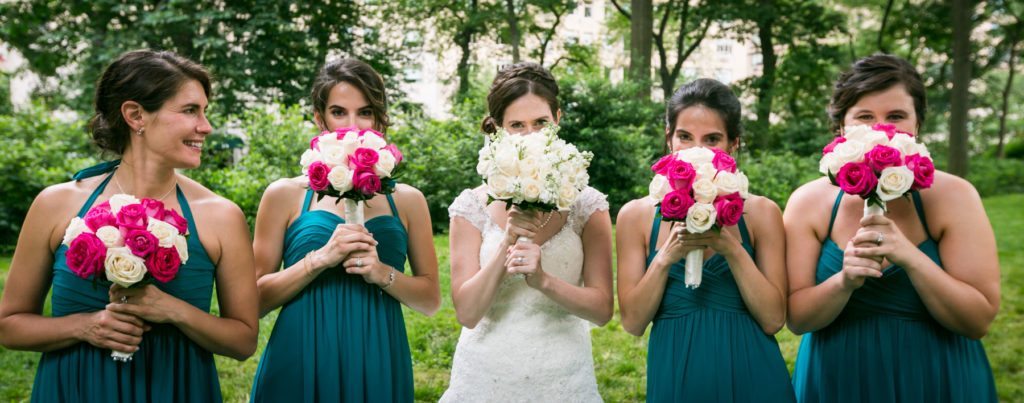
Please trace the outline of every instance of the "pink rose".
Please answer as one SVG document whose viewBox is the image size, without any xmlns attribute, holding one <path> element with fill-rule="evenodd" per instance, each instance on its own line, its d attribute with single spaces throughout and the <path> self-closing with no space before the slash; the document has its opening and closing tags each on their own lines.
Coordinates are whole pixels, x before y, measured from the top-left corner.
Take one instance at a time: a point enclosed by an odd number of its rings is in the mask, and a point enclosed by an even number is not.
<svg viewBox="0 0 1024 403">
<path fill-rule="evenodd" d="M 866 163 L 860 163 L 853 162 L 843 165 L 840 169 L 836 178 L 841 189 L 846 193 L 859 195 L 864 198 L 868 198 L 875 189 L 877 182 L 877 178 L 871 167 Z"/>
<path fill-rule="evenodd" d="M 112 212 L 112 209 L 110 205 L 109 200 L 108 200 L 96 205 L 95 205 L 91 208 L 96 209 L 100 209 L 104 210 L 108 212 Z"/>
<path fill-rule="evenodd" d="M 824 147 L 822 151 L 822 155 L 824 155 L 832 152 L 837 145 L 846 142 L 846 137 L 838 136 L 833 139 L 833 141 Z"/>
<path fill-rule="evenodd" d="M 897 132 L 896 126 L 892 124 L 882 123 L 877 123 L 871 127 L 872 129 L 878 131 L 882 131 L 886 133 L 887 137 L 891 140 Z"/>
<path fill-rule="evenodd" d="M 319 150 L 318 146 L 319 142 L 319 136 L 321 135 L 315 135 L 310 141 L 310 149 L 315 150 Z"/>
<path fill-rule="evenodd" d="M 865 161 L 876 173 L 880 173 L 884 169 L 888 167 L 901 165 L 902 161 L 902 156 L 899 150 L 892 147 L 881 145 L 877 145 L 865 154 Z"/>
<path fill-rule="evenodd" d="M 114 215 L 110 212 L 108 203 L 106 210 L 101 208 L 94 207 L 89 210 L 84 217 L 84 220 L 87 227 L 94 232 L 103 226 L 117 226 L 117 220 Z"/>
<path fill-rule="evenodd" d="M 310 188 L 317 192 L 322 191 L 328 188 L 329 184 L 328 176 L 330 169 L 327 165 L 320 161 L 311 162 L 307 172 L 309 179 Z"/>
<path fill-rule="evenodd" d="M 159 241 L 153 234 L 145 230 L 132 229 L 127 231 L 124 235 L 124 239 L 125 245 L 131 250 L 134 255 L 145 258 L 146 257 L 157 249 Z"/>
<path fill-rule="evenodd" d="M 372 169 L 379 159 L 379 155 L 377 151 L 366 147 L 358 147 L 349 157 L 349 163 L 351 168 L 355 169 L 364 168 L 368 168 Z"/>
<path fill-rule="evenodd" d="M 720 171 L 726 171 L 731 173 L 735 173 L 737 169 L 736 163 L 734 159 L 727 153 L 723 151 L 716 148 L 712 148 L 715 154 L 712 163 L 715 168 Z"/>
<path fill-rule="evenodd" d="M 374 172 L 372 168 L 367 169 L 365 168 L 360 168 L 355 171 L 353 175 L 353 188 L 367 196 L 373 195 L 381 189 L 381 182 L 379 177 Z"/>
<path fill-rule="evenodd" d="M 146 214 L 146 210 L 141 203 L 124 205 L 117 214 L 117 226 L 130 229 L 145 229 L 148 224 L 148 218 Z"/>
<path fill-rule="evenodd" d="M 677 159 L 671 154 L 662 157 L 653 165 L 652 165 L 651 169 L 654 173 L 662 175 L 667 177 L 668 167 Z"/>
<path fill-rule="evenodd" d="M 335 131 L 337 140 L 342 140 L 347 133 L 351 131 L 354 131 L 358 133 L 360 132 L 360 128 L 353 126 L 349 127 L 337 128 Z"/>
<path fill-rule="evenodd" d="M 686 216 L 690 208 L 695 202 L 689 193 L 689 189 L 682 189 L 670 192 L 664 197 L 661 203 L 661 213 L 664 218 L 669 221 L 682 221 L 686 219 Z"/>
<path fill-rule="evenodd" d="M 682 189 L 689 191 L 696 177 L 696 171 L 690 163 L 680 160 L 674 160 L 667 168 L 666 176 L 674 190 Z"/>
<path fill-rule="evenodd" d="M 160 219 L 164 216 L 164 204 L 160 201 L 152 199 L 145 198 L 140 201 L 142 205 L 145 210 L 147 216 L 151 218 Z"/>
<path fill-rule="evenodd" d="M 394 156 L 395 160 L 395 166 L 402 162 L 403 158 L 403 154 L 399 150 L 395 144 L 389 144 L 382 149 L 390 152 Z"/>
<path fill-rule="evenodd" d="M 175 227 L 178 231 L 180 235 L 185 235 L 188 231 L 188 221 L 180 215 L 173 209 L 165 209 L 163 216 L 161 220 L 170 224 Z"/>
<path fill-rule="evenodd" d="M 914 173 L 914 183 L 911 190 L 917 190 L 929 188 L 932 184 L 934 179 L 934 173 L 935 169 L 932 160 L 929 158 L 920 156 L 919 154 L 914 154 L 906 157 L 906 167 Z"/>
<path fill-rule="evenodd" d="M 721 226 L 729 226 L 736 225 L 739 221 L 743 213 L 744 202 L 739 193 L 733 193 L 727 195 L 721 196 L 716 199 L 713 204 L 717 212 L 717 223 Z"/>
<path fill-rule="evenodd" d="M 66 264 L 73 273 L 82 278 L 87 278 L 103 271 L 104 263 L 106 256 L 106 248 L 103 242 L 96 235 L 89 233 L 82 233 L 72 241 L 65 254 Z"/>
<path fill-rule="evenodd" d="M 180 257 L 176 249 L 169 247 L 168 248 L 158 247 L 146 260 L 146 266 L 149 273 L 158 281 L 162 283 L 166 283 L 174 279 L 181 265 Z"/>
</svg>

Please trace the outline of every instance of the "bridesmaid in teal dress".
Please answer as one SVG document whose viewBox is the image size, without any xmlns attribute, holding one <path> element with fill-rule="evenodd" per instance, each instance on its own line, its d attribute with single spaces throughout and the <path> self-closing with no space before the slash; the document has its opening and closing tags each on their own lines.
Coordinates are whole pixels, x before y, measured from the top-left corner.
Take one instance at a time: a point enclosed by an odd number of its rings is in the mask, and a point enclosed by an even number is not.
<svg viewBox="0 0 1024 403">
<path fill-rule="evenodd" d="M 142 50 L 124 53 L 106 69 L 97 85 L 96 114 L 90 124 L 94 140 L 102 148 L 122 158 L 85 169 L 74 176 L 74 181 L 49 187 L 36 198 L 24 222 L 0 308 L 0 341 L 7 348 L 42 352 L 32 392 L 32 402 L 107 402 L 214 402 L 222 400 L 213 353 L 244 360 L 256 350 L 257 324 L 256 287 L 245 219 L 237 206 L 173 170 L 198 167 L 204 138 L 212 130 L 204 114 L 210 86 L 208 75 L 202 67 L 173 53 Z M 72 217 L 82 217 L 94 205 L 119 192 L 161 200 L 188 220 L 188 259 L 173 281 L 126 289 L 111 285 L 104 277 L 95 283 L 75 276 L 66 264 L 62 235 Z M 111 349 L 134 353 L 131 361 L 120 363 L 111 359 Z M 52 317 L 41 315 L 46 291 L 52 290 Z M 220 318 L 209 313 L 215 282 L 219 298 Z"/>
<path fill-rule="evenodd" d="M 785 323 L 786 279 L 784 263 L 785 237 L 779 208 L 767 198 L 751 194 L 744 205 L 744 214 L 738 225 L 700 234 L 685 233 L 683 223 L 664 223 L 660 211 L 649 197 L 629 201 L 620 211 L 617 222 L 618 290 L 623 327 L 632 334 L 642 336 L 649 324 L 653 323 L 649 343 L 647 374 L 647 399 L 652 402 L 719 401 L 792 402 L 794 395 L 786 366 L 774 336 Z M 727 86 L 711 79 L 699 79 L 681 87 L 669 100 L 666 119 L 666 147 L 673 151 L 698 146 L 717 148 L 732 153 L 738 148 L 741 133 L 739 101 Z M 685 254 L 697 248 L 705 249 L 702 284 L 696 289 L 686 288 L 684 280 Z"/>
<path fill-rule="evenodd" d="M 336 198 L 326 197 L 319 201 L 300 178 L 277 179 L 265 192 L 257 215 L 254 245 L 260 295 L 260 315 L 282 307 L 260 362 L 251 392 L 252 402 L 303 401 L 413 401 L 413 380 L 411 358 L 401 304 L 430 316 L 439 308 L 440 295 L 430 219 L 424 195 L 411 186 L 399 184 L 393 194 L 377 196 L 365 204 L 365 225 L 347 224 Z M 369 65 L 349 58 L 329 62 L 317 76 L 312 90 L 315 122 L 323 131 L 346 127 L 372 128 L 383 133 L 388 125 L 384 82 Z M 413 273 L 404 274 L 407 260 Z"/>
<path fill-rule="evenodd" d="M 789 327 L 802 338 L 794 373 L 794 386 L 799 402 L 894 402 L 899 401 L 992 402 L 997 400 L 991 368 L 980 339 L 985 335 L 998 310 L 1000 289 L 998 260 L 993 232 L 976 190 L 967 180 L 936 170 L 932 186 L 906 198 L 889 201 L 886 215 L 862 218 L 864 202 L 859 197 L 844 194 L 824 177 L 801 186 L 790 198 L 784 217 L 788 242 L 788 265 L 790 284 Z M 925 91 L 919 75 L 908 62 L 890 55 L 875 55 L 856 62 L 851 70 L 838 79 L 829 109 L 835 131 L 841 135 L 841 126 L 888 123 L 905 132 L 917 134 L 925 115 Z"/>
</svg>

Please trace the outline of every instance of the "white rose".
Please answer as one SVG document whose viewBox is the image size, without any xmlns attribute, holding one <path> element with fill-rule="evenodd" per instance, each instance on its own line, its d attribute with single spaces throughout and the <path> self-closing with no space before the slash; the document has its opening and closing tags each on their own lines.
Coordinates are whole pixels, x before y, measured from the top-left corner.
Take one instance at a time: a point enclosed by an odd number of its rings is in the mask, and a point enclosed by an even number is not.
<svg viewBox="0 0 1024 403">
<path fill-rule="evenodd" d="M 342 194 L 352 189 L 352 172 L 344 165 L 340 165 L 332 168 L 328 174 L 327 178 L 333 188 Z"/>
<path fill-rule="evenodd" d="M 896 133 L 893 138 L 889 141 L 887 145 L 900 151 L 900 153 L 904 156 L 910 155 L 916 152 L 917 145 L 913 137 L 903 133 Z"/>
<path fill-rule="evenodd" d="M 510 176 L 519 176 L 519 160 L 518 151 L 516 148 L 502 149 L 496 154 L 494 162 L 499 171 L 504 174 Z"/>
<path fill-rule="evenodd" d="M 689 233 L 702 233 L 711 228 L 716 221 L 717 213 L 713 205 L 708 203 L 700 203 L 699 202 L 691 206 L 687 213 L 686 222 L 686 228 Z"/>
<path fill-rule="evenodd" d="M 649 186 L 649 195 L 656 203 L 660 203 L 668 193 L 672 191 L 671 185 L 666 177 L 662 175 L 655 175 Z"/>
<path fill-rule="evenodd" d="M 847 163 L 854 162 L 862 162 L 864 155 L 868 150 L 865 145 L 866 144 L 856 140 L 849 140 L 848 140 L 836 146 L 831 154 L 835 155 L 837 163 L 841 166 Z"/>
<path fill-rule="evenodd" d="M 524 137 L 523 144 L 525 152 L 529 156 L 541 156 L 545 155 L 547 144 L 549 138 L 538 134 L 532 134 Z"/>
<path fill-rule="evenodd" d="M 726 171 L 720 171 L 713 181 L 718 190 L 719 194 L 727 195 L 730 194 L 740 192 L 741 188 L 741 183 L 739 178 L 737 178 L 736 174 Z"/>
<path fill-rule="evenodd" d="M 834 174 L 838 171 L 833 171 L 832 168 L 838 161 L 836 155 L 834 155 L 834 151 L 823 155 L 819 162 L 819 172 L 827 176 L 830 172 Z"/>
<path fill-rule="evenodd" d="M 512 197 L 514 189 L 514 184 L 509 176 L 497 172 L 496 174 L 489 176 L 487 180 L 488 193 L 492 198 L 497 199 L 504 200 Z"/>
<path fill-rule="evenodd" d="M 557 206 L 559 210 L 565 211 L 570 209 L 575 202 L 580 192 L 572 185 L 567 183 L 563 183 L 559 190 Z"/>
<path fill-rule="evenodd" d="M 161 220 L 151 218 L 148 221 L 147 230 L 159 240 L 159 246 L 164 248 L 173 246 L 174 237 L 178 235 L 178 230 L 172 225 Z"/>
<path fill-rule="evenodd" d="M 128 287 L 142 280 L 147 271 L 144 260 L 140 257 L 136 256 L 126 247 L 108 248 L 104 264 L 107 281 L 108 280 L 123 287 Z"/>
<path fill-rule="evenodd" d="M 370 148 L 375 150 L 379 150 L 387 145 L 386 141 L 382 137 L 372 133 L 367 132 L 361 137 L 361 141 L 362 147 Z"/>
<path fill-rule="evenodd" d="M 183 264 L 187 261 L 189 257 L 187 240 L 185 236 L 177 235 L 174 239 L 174 246 L 179 255 L 180 260 Z"/>
<path fill-rule="evenodd" d="M 694 199 L 699 203 L 712 203 L 717 196 L 718 192 L 718 188 L 715 183 L 715 182 L 706 178 L 695 181 L 693 184 Z"/>
<path fill-rule="evenodd" d="M 878 180 L 877 192 L 880 199 L 886 202 L 900 197 L 910 189 L 914 182 L 914 172 L 904 166 L 895 166 L 883 169 Z"/>
<path fill-rule="evenodd" d="M 844 136 L 848 142 L 851 140 L 863 143 L 866 151 L 871 149 L 876 145 L 886 145 L 889 141 L 888 137 L 885 132 L 875 130 L 865 125 L 857 125 L 859 126 L 848 127 L 844 129 Z"/>
<path fill-rule="evenodd" d="M 92 232 L 85 223 L 83 219 L 79 217 L 73 217 L 67 229 L 63 238 L 62 244 L 70 246 L 70 243 L 82 233 L 85 232 Z"/>
<path fill-rule="evenodd" d="M 345 133 L 341 140 L 339 141 L 339 145 L 346 155 L 354 153 L 355 149 L 359 148 L 361 143 L 357 131 L 350 131 Z"/>
<path fill-rule="evenodd" d="M 337 133 L 332 131 L 318 136 L 319 140 L 318 141 L 318 147 L 323 145 L 334 146 L 339 145 L 341 141 L 338 137 Z"/>
<path fill-rule="evenodd" d="M 103 226 L 98 229 L 95 234 L 104 244 L 108 248 L 120 247 L 124 246 L 124 240 L 118 228 L 107 225 L 108 226 Z M 177 230 L 175 228 L 173 233 L 177 234 Z M 150 222 L 158 220 L 150 219 Z"/>
<path fill-rule="evenodd" d="M 530 158 L 528 157 L 518 162 L 519 176 L 528 178 L 537 179 L 543 178 L 542 177 L 541 167 L 536 158 Z"/>
<path fill-rule="evenodd" d="M 747 176 L 742 172 L 738 172 L 735 174 L 740 184 L 740 190 L 739 190 L 741 198 L 746 199 L 750 197 L 749 190 L 749 180 Z"/>
<path fill-rule="evenodd" d="M 709 149 L 701 147 L 692 147 L 676 152 L 677 159 L 678 158 L 695 165 L 699 164 L 712 163 L 715 153 Z"/>
<path fill-rule="evenodd" d="M 869 133 L 874 131 L 869 126 L 865 125 L 856 125 L 854 126 L 847 126 L 843 128 L 843 137 L 848 140 L 852 140 L 856 141 L 865 142 L 866 139 Z"/>
<path fill-rule="evenodd" d="M 141 202 L 137 198 L 131 195 L 125 194 L 116 194 L 109 199 L 112 214 L 116 216 L 118 214 L 122 207 L 131 204 L 136 204 Z"/>
<path fill-rule="evenodd" d="M 308 168 L 312 163 L 321 159 L 320 152 L 312 149 L 306 149 L 303 153 L 300 159 L 300 163 L 302 167 L 302 171 L 305 172 L 309 169 Z"/>
<path fill-rule="evenodd" d="M 696 175 L 696 180 L 703 179 L 713 180 L 718 172 L 712 163 L 704 163 L 698 165 L 695 167 Z"/>
<path fill-rule="evenodd" d="M 539 200 L 542 191 L 543 185 L 541 181 L 534 179 L 530 178 L 526 178 L 521 181 L 521 192 L 524 198 L 528 201 L 534 202 Z"/>
<path fill-rule="evenodd" d="M 393 154 L 387 151 L 378 152 L 379 156 L 378 161 L 374 166 L 374 170 L 377 175 L 382 178 L 390 177 L 393 169 L 394 169 L 396 161 Z"/>
<path fill-rule="evenodd" d="M 491 160 L 487 159 L 480 159 L 477 165 L 476 169 L 478 174 L 485 177 L 489 176 L 494 168 L 494 165 Z"/>
<path fill-rule="evenodd" d="M 331 167 L 340 166 L 347 166 L 350 153 L 346 152 L 344 148 L 339 144 L 320 144 L 320 153 L 323 163 L 324 163 Z"/>
</svg>

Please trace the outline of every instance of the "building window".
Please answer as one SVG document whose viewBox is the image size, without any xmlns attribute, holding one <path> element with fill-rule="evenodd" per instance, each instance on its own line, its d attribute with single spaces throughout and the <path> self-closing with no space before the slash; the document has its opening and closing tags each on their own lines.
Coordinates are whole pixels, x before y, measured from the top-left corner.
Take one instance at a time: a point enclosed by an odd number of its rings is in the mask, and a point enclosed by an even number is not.
<svg viewBox="0 0 1024 403">
<path fill-rule="evenodd" d="M 589 4 L 584 7 L 584 17 L 588 17 L 588 18 L 592 16 L 591 8 Z"/>
<path fill-rule="evenodd" d="M 719 43 L 716 48 L 718 53 L 723 54 L 731 54 L 732 52 L 732 47 L 731 43 Z"/>
</svg>

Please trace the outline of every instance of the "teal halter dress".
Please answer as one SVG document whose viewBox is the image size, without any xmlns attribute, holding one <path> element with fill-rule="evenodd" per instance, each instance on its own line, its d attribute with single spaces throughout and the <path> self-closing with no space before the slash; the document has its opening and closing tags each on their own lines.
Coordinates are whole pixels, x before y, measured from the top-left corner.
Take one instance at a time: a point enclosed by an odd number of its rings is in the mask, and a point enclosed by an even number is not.
<svg viewBox="0 0 1024 403">
<path fill-rule="evenodd" d="M 905 270 L 897 265 L 885 269 L 881 278 L 870 278 L 854 292 L 838 317 L 826 327 L 803 336 L 796 361 L 793 383 L 800 402 L 995 402 L 997 398 L 991 369 L 982 343 L 952 332 L 941 325 L 930 315 Z M 819 284 L 841 270 L 844 251 L 831 240 L 832 227 L 843 195 L 841 191 L 835 201 L 831 215 L 827 237 L 823 244 L 815 275 Z M 919 193 L 912 194 L 915 208 L 928 238 L 917 247 L 941 267 L 938 245 L 930 236 Z"/>
<path fill-rule="evenodd" d="M 786 365 L 774 336 L 765 333 L 751 315 L 742 297 L 725 258 L 717 254 L 703 263 L 702 283 L 696 290 L 685 287 L 685 259 L 672 265 L 664 293 L 654 319 L 649 342 L 647 374 L 647 401 L 654 402 L 707 401 L 738 402 L 791 402 L 795 399 Z M 652 225 L 647 265 L 649 266 L 657 254 L 656 246 L 662 219 L 659 208 Z M 738 223 L 743 247 L 751 257 L 756 256 L 743 218 Z"/>
<path fill-rule="evenodd" d="M 110 350 L 98 348 L 84 342 L 42 354 L 33 386 L 31 400 L 37 402 L 215 402 L 222 401 L 217 371 L 212 354 L 195 343 L 173 325 L 152 324 L 152 329 L 144 333 L 139 349 L 129 362 L 119 363 L 112 360 Z M 200 242 L 194 219 L 184 194 L 178 187 L 176 193 L 183 215 L 188 221 L 189 235 L 187 239 L 189 259 L 180 269 L 175 279 L 165 284 L 154 283 L 163 291 L 192 305 L 205 312 L 209 312 L 216 268 Z M 62 245 L 55 251 L 52 278 L 52 317 L 103 310 L 109 301 L 108 290 L 112 283 L 102 277 L 94 287 L 92 280 L 79 278 L 66 266 L 65 257 L 67 246 Z M 112 161 L 82 170 L 73 177 L 78 180 L 93 176 L 110 173 L 90 196 L 77 215 L 82 218 L 106 187 L 119 161 Z"/>
<path fill-rule="evenodd" d="M 408 402 L 413 400 L 413 383 L 411 358 L 401 305 L 398 301 L 375 285 L 366 283 L 361 276 L 346 273 L 343 268 L 337 267 L 325 271 L 282 307 L 256 373 L 250 399 L 254 402 L 313 401 L 332 402 Z M 286 230 L 284 242 L 284 266 L 289 267 L 304 258 L 306 254 L 326 244 L 337 225 L 345 222 L 339 216 L 324 210 L 308 211 L 313 192 L 307 191 L 303 204 L 303 212 Z M 393 215 L 373 217 L 364 224 L 378 242 L 377 251 L 381 261 L 399 271 L 404 271 L 408 248 L 408 238 L 391 195 L 386 195 Z"/>
</svg>

